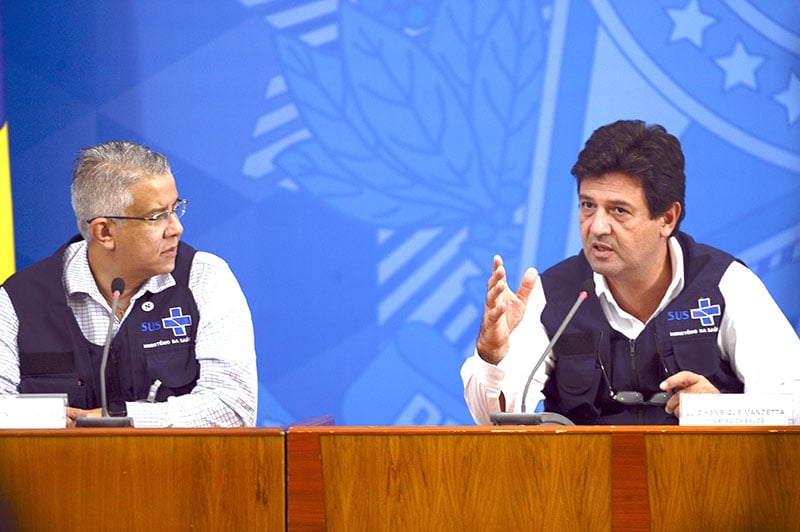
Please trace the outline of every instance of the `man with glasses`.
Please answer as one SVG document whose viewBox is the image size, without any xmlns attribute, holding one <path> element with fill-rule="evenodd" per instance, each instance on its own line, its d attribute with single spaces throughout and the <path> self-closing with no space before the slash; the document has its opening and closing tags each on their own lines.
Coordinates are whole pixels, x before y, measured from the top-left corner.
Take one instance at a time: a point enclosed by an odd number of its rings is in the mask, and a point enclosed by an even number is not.
<svg viewBox="0 0 800 532">
<path fill-rule="evenodd" d="M 522 405 L 544 401 L 544 410 L 565 416 L 578 424 L 677 424 L 679 413 L 679 396 L 683 393 L 799 392 L 800 388 L 800 339 L 758 277 L 729 254 L 697 242 L 678 229 L 685 212 L 684 158 L 679 141 L 660 126 L 648 126 L 640 121 L 619 121 L 596 130 L 586 144 L 571 172 L 577 177 L 582 251 L 545 271 L 540 277 L 533 268 L 526 271 L 516 293 L 509 288 L 501 257 L 496 255 L 488 287 L 484 314 L 475 352 L 461 367 L 466 401 L 477 423 L 489 423 L 494 413 L 524 411 Z M 542 365 L 534 372 L 535 365 L 569 312 L 586 279 L 596 288 L 576 312 Z M 530 397 L 524 397 L 530 383 Z"/>
<path fill-rule="evenodd" d="M 67 425 L 75 425 L 77 417 L 101 415 L 100 370 L 104 340 L 112 322 L 113 337 L 106 368 L 108 414 L 130 417 L 136 427 L 254 426 L 257 398 L 257 381 L 253 329 L 249 308 L 236 278 L 222 258 L 196 250 L 180 240 L 184 229 L 181 223 L 188 201 L 180 198 L 166 157 L 134 142 L 112 141 L 82 150 L 75 164 L 71 189 L 72 203 L 80 233 L 52 256 L 14 274 L 0 288 L 0 394 L 31 393 L 64 393 L 68 394 Z"/>
</svg>

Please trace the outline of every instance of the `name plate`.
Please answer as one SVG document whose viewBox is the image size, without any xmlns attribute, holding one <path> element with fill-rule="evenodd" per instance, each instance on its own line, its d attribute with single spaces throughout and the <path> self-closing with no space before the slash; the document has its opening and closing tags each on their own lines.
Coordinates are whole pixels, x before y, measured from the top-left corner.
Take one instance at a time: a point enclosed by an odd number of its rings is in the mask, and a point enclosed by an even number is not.
<svg viewBox="0 0 800 532">
<path fill-rule="evenodd" d="M 66 428 L 66 422 L 67 394 L 21 394 L 19 395 L 0 395 L 0 428 Z"/>
<path fill-rule="evenodd" d="M 793 424 L 793 397 L 789 394 L 680 394 L 680 425 L 687 426 L 720 426 L 767 425 L 780 426 Z"/>
</svg>

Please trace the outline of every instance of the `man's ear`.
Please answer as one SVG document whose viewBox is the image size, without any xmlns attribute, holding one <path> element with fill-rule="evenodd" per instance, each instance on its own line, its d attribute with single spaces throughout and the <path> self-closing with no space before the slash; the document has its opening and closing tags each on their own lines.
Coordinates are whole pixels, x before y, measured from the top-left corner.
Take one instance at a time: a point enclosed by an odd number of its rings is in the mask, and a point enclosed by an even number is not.
<svg viewBox="0 0 800 532">
<path fill-rule="evenodd" d="M 97 218 L 88 225 L 92 236 L 92 240 L 103 247 L 112 250 L 115 244 L 113 226 L 111 222 L 106 218 Z"/>
<path fill-rule="evenodd" d="M 661 216 L 662 220 L 661 236 L 667 237 L 672 234 L 680 218 L 682 210 L 681 204 L 678 202 L 674 202 Z"/>
</svg>

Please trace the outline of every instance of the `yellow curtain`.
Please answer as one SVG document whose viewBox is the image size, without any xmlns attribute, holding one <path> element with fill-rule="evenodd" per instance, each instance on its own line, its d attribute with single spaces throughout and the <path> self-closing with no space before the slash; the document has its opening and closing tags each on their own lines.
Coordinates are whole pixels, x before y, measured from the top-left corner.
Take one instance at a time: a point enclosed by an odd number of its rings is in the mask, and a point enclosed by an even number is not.
<svg viewBox="0 0 800 532">
<path fill-rule="evenodd" d="M 11 189 L 8 143 L 8 127 L 6 117 L 6 110 L 4 88 L 4 72 L 2 50 L 2 41 L 0 36 L 0 126 L 3 126 L 0 130 L 0 284 L 15 271 L 15 254 Z"/>
<path fill-rule="evenodd" d="M 3 123 L 0 133 L 0 251 L 0 282 L 2 282 L 15 271 L 15 255 L 11 190 L 8 149 L 8 129 L 7 124 Z"/>
</svg>

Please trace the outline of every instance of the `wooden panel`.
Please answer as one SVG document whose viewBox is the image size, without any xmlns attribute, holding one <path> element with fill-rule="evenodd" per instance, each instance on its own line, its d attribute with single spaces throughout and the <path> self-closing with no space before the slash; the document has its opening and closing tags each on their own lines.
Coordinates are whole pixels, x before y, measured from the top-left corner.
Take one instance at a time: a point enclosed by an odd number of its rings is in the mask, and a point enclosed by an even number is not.
<svg viewBox="0 0 800 532">
<path fill-rule="evenodd" d="M 327 529 L 324 495 L 324 487 L 322 469 L 322 460 L 320 448 L 320 438 L 318 433 L 296 432 L 290 429 L 286 436 L 287 440 L 287 522 L 292 523 L 290 529 L 296 532 L 318 531 Z"/>
<path fill-rule="evenodd" d="M 689 523 L 694 530 L 800 530 L 800 437 L 799 426 L 772 431 L 750 432 L 670 433 L 659 435 L 645 434 L 650 488 L 650 502 L 653 530 L 686 530 Z"/>
<path fill-rule="evenodd" d="M 303 482 L 303 478 L 291 476 L 295 442 L 318 437 L 324 490 L 324 517 L 327 530 L 352 530 L 354 526 L 362 530 L 553 530 L 611 530 L 611 435 L 527 431 L 522 438 L 518 431 L 404 428 L 356 429 L 340 427 L 333 429 L 291 429 L 288 435 L 289 489 L 290 499 L 305 488 L 293 488 L 293 482 Z M 296 521 L 290 509 L 288 521 L 290 531 L 307 530 L 308 522 Z"/>
<path fill-rule="evenodd" d="M 0 431 L 0 489 L 21 530 L 75 531 L 79 530 L 282 530 L 285 524 L 284 441 L 280 429 L 177 429 L 75 429 L 56 431 Z"/>
<path fill-rule="evenodd" d="M 612 432 L 612 529 L 617 530 L 633 531 L 642 530 L 650 530 L 650 516 L 648 492 L 648 481 L 644 435 L 639 432 Z"/>
</svg>

